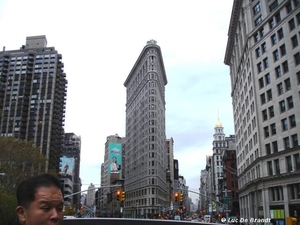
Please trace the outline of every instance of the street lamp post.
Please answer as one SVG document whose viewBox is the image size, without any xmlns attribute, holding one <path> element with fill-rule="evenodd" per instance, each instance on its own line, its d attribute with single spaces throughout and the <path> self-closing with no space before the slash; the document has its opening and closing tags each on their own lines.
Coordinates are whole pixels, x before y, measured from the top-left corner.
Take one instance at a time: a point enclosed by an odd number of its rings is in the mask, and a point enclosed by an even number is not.
<svg viewBox="0 0 300 225">
<path fill-rule="evenodd" d="M 228 204 L 225 204 L 226 208 L 225 206 L 226 214 L 226 221 L 228 225 L 228 218 L 229 220 L 228 211 Z M 231 191 L 226 189 L 224 191 L 225 195 L 225 199 L 227 199 L 228 195 L 226 194 Z M 224 209 L 224 206 L 223 207 Z"/>
</svg>

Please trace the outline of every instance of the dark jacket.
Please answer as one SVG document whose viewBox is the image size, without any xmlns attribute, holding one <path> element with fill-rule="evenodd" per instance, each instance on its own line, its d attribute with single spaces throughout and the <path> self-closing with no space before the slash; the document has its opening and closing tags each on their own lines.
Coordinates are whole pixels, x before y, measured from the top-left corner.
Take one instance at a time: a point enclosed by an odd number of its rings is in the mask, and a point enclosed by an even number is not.
<svg viewBox="0 0 300 225">
<path fill-rule="evenodd" d="M 18 217 L 16 217 L 16 218 L 12 224 L 13 225 L 22 225 L 19 221 Z"/>
</svg>

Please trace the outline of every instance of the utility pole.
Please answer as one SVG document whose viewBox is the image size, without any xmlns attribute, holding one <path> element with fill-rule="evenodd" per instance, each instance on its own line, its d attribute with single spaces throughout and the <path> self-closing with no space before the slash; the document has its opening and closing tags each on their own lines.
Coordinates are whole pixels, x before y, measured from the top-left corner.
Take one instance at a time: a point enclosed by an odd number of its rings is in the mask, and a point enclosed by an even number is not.
<svg viewBox="0 0 300 225">
<path fill-rule="evenodd" d="M 225 206 L 226 214 L 226 224 L 228 224 L 228 218 L 229 220 L 228 212 L 228 208 L 229 202 L 227 202 L 228 204 L 225 203 L 226 208 Z M 224 190 L 225 196 L 226 201 L 228 196 L 227 193 L 231 191 L 226 189 Z M 224 209 L 224 206 L 223 207 Z"/>
</svg>

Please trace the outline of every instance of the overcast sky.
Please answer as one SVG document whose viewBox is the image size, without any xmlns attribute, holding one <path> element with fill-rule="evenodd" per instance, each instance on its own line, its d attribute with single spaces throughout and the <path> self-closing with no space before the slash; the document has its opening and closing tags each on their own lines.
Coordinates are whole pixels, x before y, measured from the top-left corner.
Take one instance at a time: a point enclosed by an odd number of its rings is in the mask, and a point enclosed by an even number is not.
<svg viewBox="0 0 300 225">
<path fill-rule="evenodd" d="M 154 0 L 150 1 L 140 0 L 87 0 L 83 1 L 71 0 L 0 0 L 0 47 L 6 46 L 6 50 L 19 49 L 26 41 L 26 36 L 46 35 L 49 47 L 54 46 L 62 56 L 68 83 L 65 131 L 74 133 L 82 137 L 81 160 L 81 170 L 80 175 L 85 186 L 91 183 L 99 186 L 101 164 L 104 160 L 104 146 L 107 136 L 117 134 L 125 137 L 125 112 L 126 90 L 123 84 L 147 41 L 153 38 L 161 48 L 168 81 L 166 88 L 166 136 L 174 139 L 174 157 L 179 160 L 179 173 L 186 178 L 187 186 L 194 191 L 198 191 L 200 184 L 200 171 L 205 168 L 206 155 L 212 155 L 212 144 L 215 124 L 219 118 L 223 125 L 226 136 L 234 134 L 230 87 L 229 67 L 223 64 L 226 47 L 228 30 L 233 0 L 217 0 L 213 1 L 197 0 Z M 196 195 L 190 195 L 194 200 Z"/>
</svg>

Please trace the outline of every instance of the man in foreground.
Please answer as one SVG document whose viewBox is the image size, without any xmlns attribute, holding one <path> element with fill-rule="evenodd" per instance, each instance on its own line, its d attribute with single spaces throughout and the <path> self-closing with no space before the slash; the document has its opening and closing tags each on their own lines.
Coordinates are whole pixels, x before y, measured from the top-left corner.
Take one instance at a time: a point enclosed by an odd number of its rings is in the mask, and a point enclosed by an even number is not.
<svg viewBox="0 0 300 225">
<path fill-rule="evenodd" d="M 17 199 L 18 205 L 16 209 L 16 212 L 18 219 L 15 224 L 28 225 L 58 225 L 62 223 L 63 218 L 64 214 L 63 209 L 64 207 L 60 181 L 55 177 L 49 174 L 43 174 L 37 176 L 31 177 L 25 180 L 20 183 L 17 189 Z"/>
</svg>

